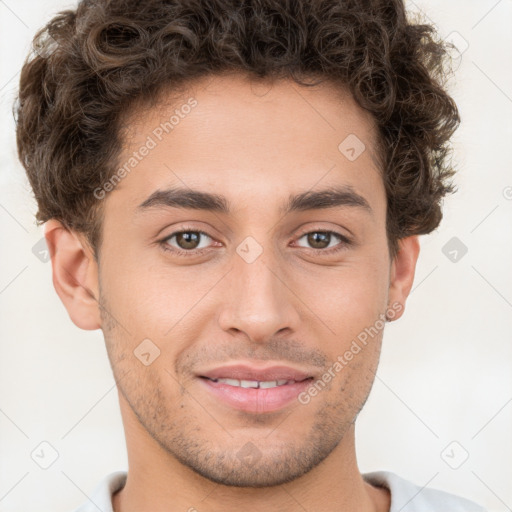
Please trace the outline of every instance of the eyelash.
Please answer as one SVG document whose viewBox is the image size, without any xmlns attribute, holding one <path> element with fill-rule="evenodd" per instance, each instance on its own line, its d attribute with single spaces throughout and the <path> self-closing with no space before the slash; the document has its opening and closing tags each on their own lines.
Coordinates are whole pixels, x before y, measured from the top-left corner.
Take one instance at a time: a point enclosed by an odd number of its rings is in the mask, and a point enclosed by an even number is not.
<svg viewBox="0 0 512 512">
<path fill-rule="evenodd" d="M 207 237 L 213 239 L 208 233 L 198 229 L 186 227 L 182 229 L 174 232 L 159 241 L 159 243 L 163 250 L 173 253 L 174 255 L 188 257 L 201 255 L 210 249 L 209 247 L 198 249 L 185 250 L 174 248 L 169 248 L 168 241 L 173 237 L 178 234 L 190 232 L 198 233 Z M 348 246 L 352 245 L 352 241 L 345 236 L 335 231 L 329 230 L 322 230 L 318 229 L 304 232 L 297 238 L 299 239 L 311 233 L 324 233 L 334 235 L 340 239 L 340 243 L 334 247 L 329 249 L 324 249 L 306 248 L 311 251 L 328 255 L 334 254 L 344 249 Z"/>
</svg>

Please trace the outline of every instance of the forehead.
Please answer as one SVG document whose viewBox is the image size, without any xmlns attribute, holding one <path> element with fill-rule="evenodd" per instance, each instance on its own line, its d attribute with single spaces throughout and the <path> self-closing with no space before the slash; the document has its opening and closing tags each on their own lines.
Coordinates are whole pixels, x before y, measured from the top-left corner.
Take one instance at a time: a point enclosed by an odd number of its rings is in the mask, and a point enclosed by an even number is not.
<svg viewBox="0 0 512 512">
<path fill-rule="evenodd" d="M 382 182 L 375 152 L 376 129 L 370 114 L 359 107 L 347 91 L 328 83 L 306 88 L 291 80 L 258 81 L 232 74 L 204 78 L 191 84 L 179 93 L 164 94 L 158 104 L 150 107 L 141 104 L 126 117 L 122 134 L 123 147 L 118 164 L 126 171 L 111 195 L 113 203 L 119 195 L 134 204 L 159 189 L 178 186 L 213 191 L 232 197 L 268 201 L 274 196 L 302 192 L 317 187 L 349 185 L 363 195 L 372 195 L 377 191 L 382 192 Z"/>
</svg>

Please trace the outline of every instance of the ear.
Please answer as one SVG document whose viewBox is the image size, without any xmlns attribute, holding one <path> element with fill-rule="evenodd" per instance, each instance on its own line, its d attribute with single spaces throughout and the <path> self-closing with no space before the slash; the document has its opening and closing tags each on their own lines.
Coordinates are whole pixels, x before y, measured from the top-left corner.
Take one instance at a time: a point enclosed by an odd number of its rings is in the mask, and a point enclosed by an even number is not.
<svg viewBox="0 0 512 512">
<path fill-rule="evenodd" d="M 55 219 L 51 219 L 46 223 L 44 232 L 52 263 L 53 283 L 56 291 L 64 305 L 73 323 L 84 330 L 93 330 L 101 327 L 100 309 L 98 302 L 98 268 L 92 250 L 86 242 L 84 237 L 70 230 L 59 221 Z"/>
<path fill-rule="evenodd" d="M 411 236 L 399 240 L 399 247 L 398 252 L 391 264 L 390 275 L 390 282 L 388 296 L 389 306 L 396 303 L 401 305 L 401 308 L 393 308 L 395 313 L 392 319 L 397 319 L 401 317 L 405 309 L 405 304 L 408 296 L 411 290 L 414 279 L 416 264 L 420 249 L 419 240 L 419 236 Z"/>
</svg>

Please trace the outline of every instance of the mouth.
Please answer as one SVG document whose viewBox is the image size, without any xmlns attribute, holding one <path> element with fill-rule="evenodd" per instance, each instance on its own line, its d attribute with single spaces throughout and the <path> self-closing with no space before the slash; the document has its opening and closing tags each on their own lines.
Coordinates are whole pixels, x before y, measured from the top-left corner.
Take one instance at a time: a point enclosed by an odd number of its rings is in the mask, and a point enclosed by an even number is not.
<svg viewBox="0 0 512 512">
<path fill-rule="evenodd" d="M 209 395 L 217 403 L 242 411 L 255 414 L 260 414 L 274 412 L 284 409 L 296 400 L 298 395 L 309 386 L 314 377 L 306 372 L 283 366 L 275 366 L 266 368 L 244 365 L 226 366 L 203 372 L 197 376 L 199 381 Z"/>
<path fill-rule="evenodd" d="M 214 379 L 204 376 L 200 376 L 201 378 L 209 380 L 213 382 L 220 382 L 220 383 L 235 387 L 258 389 L 269 389 L 273 388 L 288 385 L 292 385 L 301 382 L 308 381 L 313 379 L 313 377 L 308 377 L 299 381 L 283 379 L 283 380 L 260 381 L 256 380 L 241 380 L 229 378 L 224 378 Z"/>
</svg>

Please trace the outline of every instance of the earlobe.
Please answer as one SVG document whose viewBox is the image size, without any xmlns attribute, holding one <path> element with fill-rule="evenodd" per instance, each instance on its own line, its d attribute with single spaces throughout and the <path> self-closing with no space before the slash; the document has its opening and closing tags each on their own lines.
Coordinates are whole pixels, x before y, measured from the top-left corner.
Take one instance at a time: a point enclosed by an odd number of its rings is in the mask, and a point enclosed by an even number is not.
<svg viewBox="0 0 512 512">
<path fill-rule="evenodd" d="M 420 250 L 419 237 L 417 235 L 399 239 L 399 249 L 397 254 L 391 264 L 390 275 L 390 280 L 388 298 L 388 307 L 396 311 L 392 319 L 398 319 L 404 313 L 406 300 L 411 290 L 414 279 L 416 265 Z"/>
<path fill-rule="evenodd" d="M 53 283 L 56 291 L 68 312 L 71 319 L 75 325 L 86 330 L 93 330 L 101 327 L 101 320 L 98 299 L 98 278 L 97 265 L 92 251 L 83 238 L 75 232 L 70 230 L 59 221 L 51 218 L 45 225 L 45 237 L 50 253 L 52 264 Z"/>
</svg>

